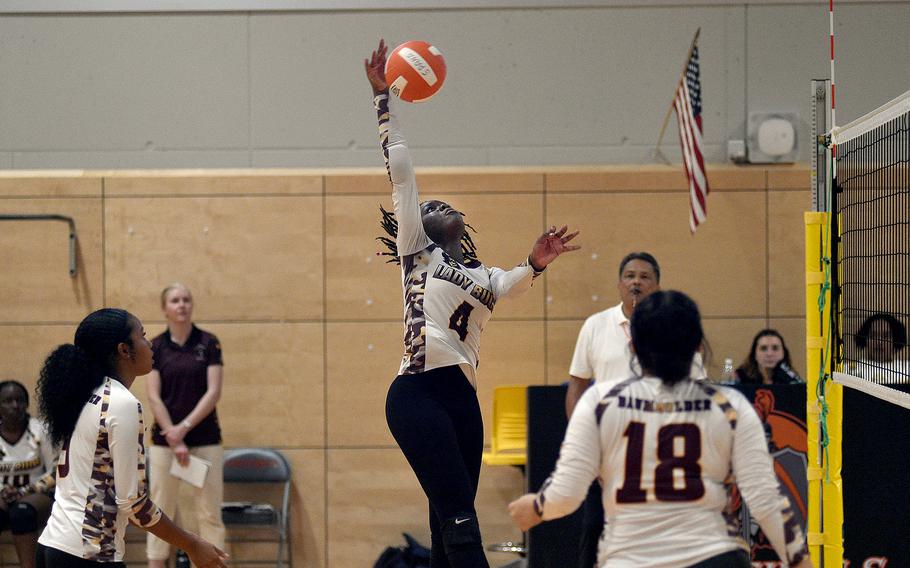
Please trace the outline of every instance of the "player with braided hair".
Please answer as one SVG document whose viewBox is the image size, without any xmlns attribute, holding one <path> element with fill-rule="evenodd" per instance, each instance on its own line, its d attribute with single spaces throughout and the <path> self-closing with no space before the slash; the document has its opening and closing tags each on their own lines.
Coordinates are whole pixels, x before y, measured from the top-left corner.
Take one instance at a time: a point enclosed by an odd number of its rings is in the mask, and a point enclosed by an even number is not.
<svg viewBox="0 0 910 568">
<path fill-rule="evenodd" d="M 487 568 L 474 505 L 483 448 L 482 422 L 475 389 L 480 335 L 498 299 L 515 296 L 529 289 L 533 281 L 560 254 L 581 248 L 569 243 L 578 233 L 552 227 L 536 240 L 527 259 L 511 270 L 486 267 L 475 258 L 473 243 L 467 235 L 463 215 L 448 204 L 434 199 L 420 203 L 408 148 L 390 108 L 389 92 L 384 75 L 386 47 L 383 41 L 364 63 L 378 113 L 381 144 L 393 190 L 394 217 L 384 212 L 383 225 L 392 238 L 386 239 L 402 268 L 405 308 L 405 353 L 397 376 L 389 390 L 386 403 L 387 423 L 428 498 L 433 568 Z"/>
</svg>

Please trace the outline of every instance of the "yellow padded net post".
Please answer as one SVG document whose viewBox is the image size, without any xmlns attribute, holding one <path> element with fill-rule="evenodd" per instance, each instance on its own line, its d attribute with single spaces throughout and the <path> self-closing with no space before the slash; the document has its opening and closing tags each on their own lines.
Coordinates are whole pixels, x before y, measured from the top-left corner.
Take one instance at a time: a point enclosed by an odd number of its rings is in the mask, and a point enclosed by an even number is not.
<svg viewBox="0 0 910 568">
<path fill-rule="evenodd" d="M 832 358 L 831 345 L 830 264 L 836 260 L 830 258 L 830 232 L 829 213 L 807 212 L 805 216 L 806 264 L 807 401 L 809 508 L 808 532 L 807 536 L 810 553 L 815 566 L 825 568 L 843 568 L 843 508 L 841 471 L 842 387 L 830 380 Z"/>
</svg>

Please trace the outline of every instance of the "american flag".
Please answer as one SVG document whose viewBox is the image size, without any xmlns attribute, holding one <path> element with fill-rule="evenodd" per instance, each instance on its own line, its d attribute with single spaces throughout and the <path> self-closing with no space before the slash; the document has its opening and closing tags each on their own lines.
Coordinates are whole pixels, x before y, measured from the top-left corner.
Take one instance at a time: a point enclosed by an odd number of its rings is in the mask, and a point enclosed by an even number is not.
<svg viewBox="0 0 910 568">
<path fill-rule="evenodd" d="M 699 66 L 699 58 L 697 45 L 693 45 L 687 65 L 685 76 L 678 87 L 674 101 L 674 106 L 677 117 L 684 165 L 689 185 L 690 219 L 690 229 L 694 233 L 697 227 L 706 217 L 706 199 L 709 189 L 705 169 L 702 148 L 701 92 Z"/>
</svg>

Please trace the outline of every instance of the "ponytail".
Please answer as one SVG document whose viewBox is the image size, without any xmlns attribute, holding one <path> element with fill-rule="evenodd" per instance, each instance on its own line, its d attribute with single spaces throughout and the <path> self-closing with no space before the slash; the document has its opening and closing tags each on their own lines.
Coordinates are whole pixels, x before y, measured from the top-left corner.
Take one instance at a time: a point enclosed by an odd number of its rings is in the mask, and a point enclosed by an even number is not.
<svg viewBox="0 0 910 568">
<path fill-rule="evenodd" d="M 37 385 L 39 414 L 46 423 L 50 440 L 58 447 L 70 438 L 83 408 L 96 388 L 103 382 L 105 375 L 113 374 L 117 353 L 117 347 L 121 342 L 132 346 L 130 335 L 136 318 L 124 310 L 107 308 L 93 312 L 81 322 L 75 334 L 74 344 L 63 344 L 56 348 L 45 360 Z"/>
<path fill-rule="evenodd" d="M 92 365 L 84 350 L 72 344 L 64 344 L 56 348 L 47 358 L 41 371 L 37 387 L 39 403 L 39 415 L 46 423 L 49 436 L 53 444 L 59 447 L 71 436 L 83 407 L 91 394 L 103 381 L 103 373 L 99 373 Z"/>
</svg>

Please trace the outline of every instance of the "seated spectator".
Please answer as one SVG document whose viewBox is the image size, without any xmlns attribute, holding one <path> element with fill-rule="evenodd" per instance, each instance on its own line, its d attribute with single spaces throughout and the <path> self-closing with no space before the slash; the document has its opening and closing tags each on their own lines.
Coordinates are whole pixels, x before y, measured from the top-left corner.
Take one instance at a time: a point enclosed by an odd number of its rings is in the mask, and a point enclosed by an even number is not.
<svg viewBox="0 0 910 568">
<path fill-rule="evenodd" d="M 767 385 L 772 384 L 791 384 L 804 382 L 797 373 L 793 370 L 789 352 L 782 336 L 775 329 L 763 329 L 754 337 L 750 351 L 742 365 L 736 369 L 736 379 L 743 384 Z"/>
<path fill-rule="evenodd" d="M 854 337 L 855 345 L 862 351 L 862 355 L 852 368 L 853 374 L 885 384 L 902 383 L 910 382 L 910 366 L 906 360 L 898 358 L 898 353 L 906 346 L 907 334 L 905 325 L 892 315 L 884 313 L 875 313 L 865 320 Z"/>
<path fill-rule="evenodd" d="M 43 422 L 28 415 L 29 396 L 27 389 L 17 381 L 0 381 L 0 474 L 2 478 L 2 488 L 0 492 L 0 530 L 10 529 L 21 568 L 35 568 L 35 562 L 39 527 L 46 522 L 52 505 L 57 453 L 48 437 Z"/>
</svg>

